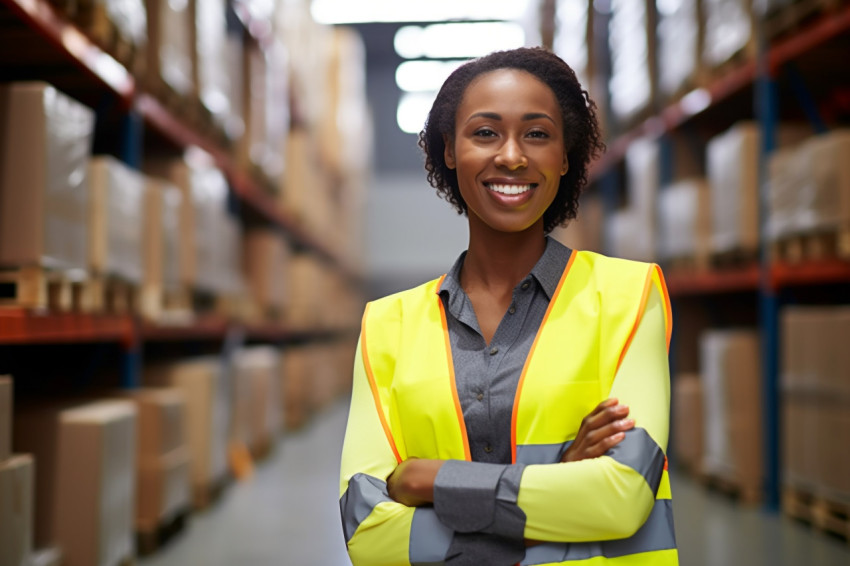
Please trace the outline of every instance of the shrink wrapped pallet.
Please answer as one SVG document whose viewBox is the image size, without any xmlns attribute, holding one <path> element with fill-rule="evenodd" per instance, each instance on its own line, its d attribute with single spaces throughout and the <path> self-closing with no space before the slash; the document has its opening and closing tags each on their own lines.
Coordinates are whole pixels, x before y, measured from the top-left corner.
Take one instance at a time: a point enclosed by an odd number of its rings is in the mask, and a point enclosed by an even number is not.
<svg viewBox="0 0 850 566">
<path fill-rule="evenodd" d="M 655 27 L 653 14 L 654 10 L 648 0 L 612 0 L 608 40 L 611 57 L 611 73 L 609 81 L 609 92 L 612 111 L 617 120 L 626 126 L 652 107 L 655 95 L 654 71 L 655 59 Z"/>
<path fill-rule="evenodd" d="M 88 178 L 87 167 L 93 137 L 94 113 L 46 83 L 31 82 L 0 85 L 0 266 L 40 265 L 61 269 L 83 269 L 87 259 L 87 226 Z"/>
<path fill-rule="evenodd" d="M 723 253 L 740 250 L 751 252 L 757 251 L 759 238 L 758 201 L 758 159 L 761 135 L 757 124 L 749 122 L 741 122 L 711 140 L 707 147 L 707 173 L 711 194 L 712 236 L 712 253 Z"/>
<path fill-rule="evenodd" d="M 813 232 L 850 227 L 850 158 L 850 129 L 838 129 L 822 135 L 808 139 L 799 147 L 799 157 L 796 163 L 805 166 L 797 193 L 799 211 L 795 229 L 801 232 Z"/>
<path fill-rule="evenodd" d="M 703 381 L 704 405 L 704 448 L 703 469 L 707 474 L 730 482 L 742 489 L 760 490 L 763 481 L 761 385 L 761 376 L 758 333 L 750 330 L 707 331 L 700 337 L 700 374 Z"/>
<path fill-rule="evenodd" d="M 702 29 L 699 9 L 700 0 L 679 0 L 671 2 L 656 2 L 659 15 L 657 31 L 658 39 L 658 71 L 659 91 L 668 98 L 681 94 L 686 90 L 695 86 L 699 68 Z"/>
<path fill-rule="evenodd" d="M 574 71 L 579 82 L 584 88 L 589 90 L 590 84 L 592 51 L 592 33 L 591 35 L 593 11 L 589 0 L 558 0 L 556 6 L 556 20 L 553 50 L 556 54 L 569 64 Z"/>
<path fill-rule="evenodd" d="M 226 62 L 228 57 L 227 26 L 226 16 L 227 6 L 226 0 L 194 0 L 194 29 L 195 43 L 192 50 L 194 71 L 198 94 L 202 104 L 210 113 L 216 123 L 225 128 L 231 112 L 230 80 L 242 81 L 241 75 L 230 75 Z"/>
<path fill-rule="evenodd" d="M 155 319 L 161 317 L 165 304 L 166 293 L 175 292 L 181 288 L 180 243 L 180 213 L 182 197 L 181 193 L 172 183 L 148 177 L 144 203 L 142 303 L 142 312 L 149 317 Z"/>
<path fill-rule="evenodd" d="M 702 61 L 711 69 L 719 67 L 740 53 L 747 58 L 755 55 L 755 27 L 754 14 L 752 8 L 752 0 L 702 0 L 702 8 L 704 20 L 704 40 L 702 46 Z"/>
<path fill-rule="evenodd" d="M 93 273 L 116 276 L 129 282 L 138 283 L 142 280 L 142 212 L 147 188 L 145 178 L 139 173 L 110 156 L 96 156 L 89 163 L 89 268 Z"/>
<path fill-rule="evenodd" d="M 15 455 L 10 458 L 0 459 L 0 566 L 29 566 L 33 543 L 33 512 L 35 468 L 33 458 L 29 455 Z"/>
<path fill-rule="evenodd" d="M 74 20 L 94 39 L 109 51 L 118 55 L 116 43 L 121 42 L 139 51 L 143 51 L 147 42 L 147 14 L 144 0 L 77 0 L 77 8 Z"/>
<path fill-rule="evenodd" d="M 659 209 L 659 241 L 663 260 L 692 259 L 697 267 L 707 267 L 710 241 L 710 198 L 708 185 L 705 179 L 691 179 L 678 182 L 665 188 L 660 192 Z"/>
<path fill-rule="evenodd" d="M 254 315 L 259 318 L 267 318 L 278 319 L 282 318 L 289 302 L 290 285 L 288 281 L 290 248 L 282 233 L 269 227 L 246 230 L 243 241 L 242 264 L 248 294 L 251 298 L 256 308 Z"/>
<path fill-rule="evenodd" d="M 11 456 L 11 446 L 12 430 L 11 426 L 12 420 L 13 386 L 13 382 L 11 378 L 7 376 L 0 376 L 0 463 Z"/>
<path fill-rule="evenodd" d="M 193 359 L 166 365 L 151 367 L 146 370 L 145 380 L 152 385 L 175 388 L 181 391 L 186 400 L 184 427 L 191 456 L 191 478 L 196 505 L 203 507 L 208 501 L 210 491 L 227 477 L 227 451 L 232 414 L 230 385 L 221 363 L 216 357 Z"/>
<path fill-rule="evenodd" d="M 135 500 L 136 430 L 136 410 L 131 402 L 120 400 L 104 400 L 71 407 L 39 407 L 22 409 L 15 414 L 15 447 L 33 454 L 37 463 L 35 543 L 38 547 L 55 545 L 61 546 L 66 566 L 89 566 L 93 564 L 118 564 L 133 558 L 135 554 L 133 523 Z"/>
<path fill-rule="evenodd" d="M 803 168 L 798 158 L 799 153 L 795 147 L 777 149 L 771 155 L 768 162 L 768 205 L 767 236 L 774 241 L 779 240 L 795 233 L 797 221 L 797 195 L 803 182 L 802 176 Z"/>
<path fill-rule="evenodd" d="M 693 473 L 700 473 L 702 468 L 704 435 L 703 396 L 701 380 L 698 375 L 690 374 L 684 374 L 676 377 L 673 383 L 673 428 L 674 454 L 677 463 Z"/>
<path fill-rule="evenodd" d="M 194 46 L 192 41 L 194 37 L 192 16 L 195 0 L 144 0 L 147 11 L 147 33 L 148 37 L 145 76 L 146 86 L 159 94 L 165 86 L 165 95 L 170 91 L 184 98 L 193 96 L 196 86 L 194 78 L 193 59 Z"/>
<path fill-rule="evenodd" d="M 234 361 L 234 400 L 234 436 L 257 456 L 261 456 L 268 452 L 281 428 L 280 385 L 280 355 L 277 349 L 272 347 L 251 347 L 237 352 Z"/>
</svg>

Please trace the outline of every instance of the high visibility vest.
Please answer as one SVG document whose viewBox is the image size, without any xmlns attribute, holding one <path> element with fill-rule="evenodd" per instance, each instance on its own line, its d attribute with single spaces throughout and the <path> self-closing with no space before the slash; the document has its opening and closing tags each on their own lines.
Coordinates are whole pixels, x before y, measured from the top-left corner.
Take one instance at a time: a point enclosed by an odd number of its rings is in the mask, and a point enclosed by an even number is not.
<svg viewBox="0 0 850 566">
<path fill-rule="evenodd" d="M 668 346 L 670 333 L 669 303 L 660 270 L 654 265 L 609 258 L 591 252 L 573 252 L 527 358 L 518 384 L 511 423 L 512 461 L 528 465 L 557 463 L 564 450 L 576 436 L 584 416 L 609 395 L 616 374 L 636 330 L 653 284 L 660 290 L 664 300 Z M 438 292 L 442 278 L 369 304 L 363 318 L 361 353 L 382 426 L 397 461 L 418 458 L 470 460 L 469 444 L 455 381 L 446 316 Z M 644 475 L 646 488 L 656 495 L 644 525 L 630 538 L 563 543 L 548 543 L 529 549 L 525 564 L 635 564 L 678 565 L 673 529 L 671 495 L 664 451 L 646 435 L 634 430 L 611 457 L 625 473 Z"/>
</svg>

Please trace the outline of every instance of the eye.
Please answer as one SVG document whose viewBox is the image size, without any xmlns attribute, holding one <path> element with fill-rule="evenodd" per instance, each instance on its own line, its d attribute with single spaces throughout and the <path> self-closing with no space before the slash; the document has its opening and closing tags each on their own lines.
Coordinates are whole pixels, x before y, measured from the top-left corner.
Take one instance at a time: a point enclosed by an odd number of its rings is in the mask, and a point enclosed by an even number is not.
<svg viewBox="0 0 850 566">
<path fill-rule="evenodd" d="M 529 138 L 543 139 L 551 137 L 547 134 L 549 133 L 543 130 L 532 130 L 527 134 Z"/>
<path fill-rule="evenodd" d="M 485 138 L 494 137 L 497 135 L 495 131 L 488 127 L 484 127 L 476 130 L 473 135 L 477 137 L 483 137 Z"/>
</svg>

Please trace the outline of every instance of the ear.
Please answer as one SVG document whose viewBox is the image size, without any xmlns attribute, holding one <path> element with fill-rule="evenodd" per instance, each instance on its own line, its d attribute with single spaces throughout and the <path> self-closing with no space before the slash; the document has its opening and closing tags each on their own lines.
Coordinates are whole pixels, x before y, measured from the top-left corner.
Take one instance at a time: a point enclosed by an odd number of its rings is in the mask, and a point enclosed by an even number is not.
<svg viewBox="0 0 850 566">
<path fill-rule="evenodd" d="M 563 176 L 568 172 L 569 168 L 568 154 L 565 152 L 564 154 L 562 166 L 561 171 L 561 176 Z"/>
<path fill-rule="evenodd" d="M 456 164 L 454 146 L 454 140 L 449 137 L 448 135 L 444 134 L 443 137 L 445 149 L 444 150 L 444 159 L 446 166 L 450 169 L 456 169 Z"/>
</svg>

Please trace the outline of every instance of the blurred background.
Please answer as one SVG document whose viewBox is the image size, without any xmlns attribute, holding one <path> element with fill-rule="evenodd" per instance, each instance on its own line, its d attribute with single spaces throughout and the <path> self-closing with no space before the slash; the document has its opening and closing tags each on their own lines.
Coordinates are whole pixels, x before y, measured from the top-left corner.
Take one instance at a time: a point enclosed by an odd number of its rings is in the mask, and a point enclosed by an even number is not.
<svg viewBox="0 0 850 566">
<path fill-rule="evenodd" d="M 608 150 L 594 165 L 577 220 L 553 235 L 570 247 L 662 264 L 673 304 L 671 465 L 678 540 L 682 565 L 850 564 L 850 42 L 850 3 L 843 0 L 361 0 L 0 0 L 0 377 L 0 477 L 0 566 L 348 565 L 338 511 L 338 469 L 359 320 L 366 301 L 442 275 L 466 246 L 466 222 L 427 185 L 417 135 L 442 80 L 463 61 L 500 49 L 542 44 L 572 65 L 599 110 Z"/>
</svg>

